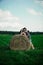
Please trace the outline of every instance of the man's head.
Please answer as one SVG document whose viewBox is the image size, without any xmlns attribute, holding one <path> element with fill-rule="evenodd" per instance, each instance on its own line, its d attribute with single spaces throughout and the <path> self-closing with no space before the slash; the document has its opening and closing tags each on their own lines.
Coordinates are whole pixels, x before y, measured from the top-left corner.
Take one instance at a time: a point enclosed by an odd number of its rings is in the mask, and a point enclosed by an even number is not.
<svg viewBox="0 0 43 65">
<path fill-rule="evenodd" d="M 28 34 L 28 31 L 25 27 L 20 30 L 20 34 L 24 34 L 22 35 L 26 34 L 24 35 L 28 36 L 27 32 Z"/>
<path fill-rule="evenodd" d="M 28 30 L 24 27 L 23 30 L 25 32 Z"/>
</svg>

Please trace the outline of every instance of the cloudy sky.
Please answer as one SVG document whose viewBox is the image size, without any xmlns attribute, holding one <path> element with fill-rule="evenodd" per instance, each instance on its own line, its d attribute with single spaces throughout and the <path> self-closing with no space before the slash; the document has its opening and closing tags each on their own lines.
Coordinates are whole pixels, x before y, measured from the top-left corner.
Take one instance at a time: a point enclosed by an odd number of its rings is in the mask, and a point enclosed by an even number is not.
<svg viewBox="0 0 43 65">
<path fill-rule="evenodd" d="M 0 30 L 9 31 L 19 31 L 21 28 L 26 27 L 28 30 L 33 31 L 43 31 L 43 0 L 0 0 Z"/>
</svg>

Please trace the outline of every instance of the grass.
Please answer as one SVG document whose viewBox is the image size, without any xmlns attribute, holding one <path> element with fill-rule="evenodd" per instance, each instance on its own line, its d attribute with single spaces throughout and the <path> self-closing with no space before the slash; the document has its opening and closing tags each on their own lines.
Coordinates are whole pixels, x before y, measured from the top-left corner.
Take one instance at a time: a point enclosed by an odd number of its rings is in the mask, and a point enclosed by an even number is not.
<svg viewBox="0 0 43 65">
<path fill-rule="evenodd" d="M 35 47 L 35 50 L 23 51 L 18 50 L 20 51 L 14 51 L 9 49 L 9 44 L 11 39 L 13 35 L 7 34 L 0 34 L 0 65 L 20 65 L 18 64 L 25 65 L 43 65 L 43 34 L 37 35 L 39 34 L 35 35 L 31 35 L 32 41 Z"/>
</svg>

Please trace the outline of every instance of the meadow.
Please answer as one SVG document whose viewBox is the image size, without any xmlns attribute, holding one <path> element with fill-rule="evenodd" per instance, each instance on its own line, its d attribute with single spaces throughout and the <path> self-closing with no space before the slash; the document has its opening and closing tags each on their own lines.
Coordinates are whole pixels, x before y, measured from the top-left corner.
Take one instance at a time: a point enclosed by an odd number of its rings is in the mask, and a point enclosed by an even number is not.
<svg viewBox="0 0 43 65">
<path fill-rule="evenodd" d="M 43 34 L 33 34 L 35 35 L 31 34 L 32 41 L 35 47 L 35 49 L 33 51 L 32 49 L 27 51 L 23 51 L 17 50 L 18 51 L 10 50 L 9 47 L 10 41 L 13 35 L 11 34 L 0 34 L 0 65 L 20 65 L 18 64 L 25 65 L 43 65 Z"/>
</svg>

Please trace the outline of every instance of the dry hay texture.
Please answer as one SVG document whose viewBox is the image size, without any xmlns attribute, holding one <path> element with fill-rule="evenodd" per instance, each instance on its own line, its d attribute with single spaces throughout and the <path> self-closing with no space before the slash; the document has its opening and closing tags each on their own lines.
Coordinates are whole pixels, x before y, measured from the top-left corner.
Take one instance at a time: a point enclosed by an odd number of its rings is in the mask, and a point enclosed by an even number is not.
<svg viewBox="0 0 43 65">
<path fill-rule="evenodd" d="M 14 35 L 11 40 L 10 43 L 10 49 L 13 50 L 25 50 L 30 49 L 30 44 L 29 39 L 22 35 Z"/>
</svg>

